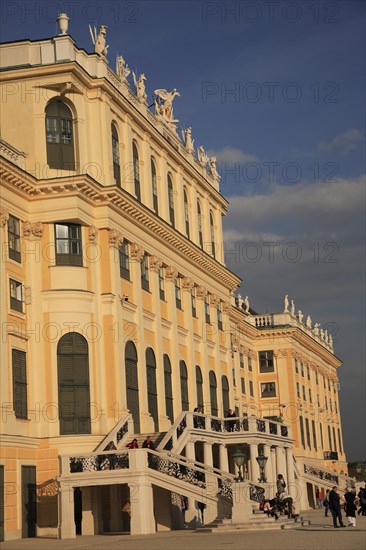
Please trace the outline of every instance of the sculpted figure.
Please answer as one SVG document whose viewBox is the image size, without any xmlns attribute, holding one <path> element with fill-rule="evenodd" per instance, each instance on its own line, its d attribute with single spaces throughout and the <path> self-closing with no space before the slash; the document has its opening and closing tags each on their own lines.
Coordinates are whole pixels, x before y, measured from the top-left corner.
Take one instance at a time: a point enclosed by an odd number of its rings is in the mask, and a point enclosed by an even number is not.
<svg viewBox="0 0 366 550">
<path fill-rule="evenodd" d="M 186 131 L 182 130 L 182 134 L 184 145 L 188 153 L 194 154 L 194 139 L 192 139 L 192 131 L 190 126 Z"/>
<path fill-rule="evenodd" d="M 291 315 L 294 316 L 295 316 L 295 304 L 293 300 L 291 300 Z"/>
<path fill-rule="evenodd" d="M 136 96 L 139 102 L 142 103 L 146 103 L 147 101 L 147 96 L 145 88 L 145 85 L 146 77 L 144 73 L 140 74 L 139 78 L 137 80 L 135 73 L 133 72 L 132 71 L 133 79 L 136 91 Z"/>
<path fill-rule="evenodd" d="M 116 63 L 116 73 L 119 77 L 122 82 L 127 82 L 127 78 L 131 72 L 123 57 L 124 56 L 117 56 Z"/>
<path fill-rule="evenodd" d="M 155 110 L 157 115 L 163 117 L 167 122 L 171 122 L 176 123 L 180 121 L 174 119 L 172 103 L 173 103 L 175 97 L 180 96 L 179 92 L 175 88 L 170 92 L 164 89 L 158 89 L 154 91 L 154 93 L 158 99 L 154 98 Z"/>
<path fill-rule="evenodd" d="M 246 296 L 244 300 L 245 310 L 246 312 L 250 312 L 249 311 L 250 306 L 248 296 Z"/>
<path fill-rule="evenodd" d="M 205 166 L 207 164 L 208 160 L 208 158 L 202 145 L 200 145 L 197 151 L 197 154 L 198 160 L 201 165 L 201 166 Z"/>
<path fill-rule="evenodd" d="M 217 167 L 217 158 L 214 156 L 210 157 L 208 159 L 212 176 L 216 179 L 220 179 L 219 172 L 218 174 Z"/>
<path fill-rule="evenodd" d="M 302 323 L 303 318 L 304 316 L 301 310 L 299 310 L 298 313 L 298 318 L 300 323 Z"/>
<path fill-rule="evenodd" d="M 95 26 L 93 30 L 90 24 L 89 27 L 92 41 L 94 45 L 94 50 L 98 55 L 106 57 L 108 52 L 108 47 L 106 44 L 106 36 L 107 26 L 103 25 L 99 27 L 99 33 L 98 35 Z M 94 29 L 94 34 L 93 32 Z"/>
<path fill-rule="evenodd" d="M 312 321 L 310 315 L 308 315 L 306 321 L 306 325 L 310 330 L 312 327 Z"/>
<path fill-rule="evenodd" d="M 315 323 L 314 326 L 314 335 L 317 336 L 319 335 L 319 325 L 320 327 L 319 323 Z"/>
<path fill-rule="evenodd" d="M 241 294 L 238 294 L 238 306 L 241 310 L 243 305 L 243 300 Z"/>
<path fill-rule="evenodd" d="M 284 312 L 289 312 L 289 303 L 288 294 L 286 294 L 284 300 Z"/>
</svg>

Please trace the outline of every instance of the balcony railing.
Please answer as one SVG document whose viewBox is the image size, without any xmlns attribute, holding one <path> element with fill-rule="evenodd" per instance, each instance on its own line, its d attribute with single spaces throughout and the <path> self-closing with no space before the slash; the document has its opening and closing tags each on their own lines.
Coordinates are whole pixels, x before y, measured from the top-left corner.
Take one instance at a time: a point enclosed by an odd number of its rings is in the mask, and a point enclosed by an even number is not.
<svg viewBox="0 0 366 550">
<path fill-rule="evenodd" d="M 338 459 L 338 452 L 332 451 L 328 451 L 324 452 L 324 460 L 330 460 L 337 461 Z"/>
<path fill-rule="evenodd" d="M 333 483 L 335 485 L 339 485 L 339 479 L 337 475 L 333 475 L 328 472 L 322 470 L 306 464 L 304 464 L 304 473 L 318 478 L 322 480 L 329 481 Z"/>
</svg>

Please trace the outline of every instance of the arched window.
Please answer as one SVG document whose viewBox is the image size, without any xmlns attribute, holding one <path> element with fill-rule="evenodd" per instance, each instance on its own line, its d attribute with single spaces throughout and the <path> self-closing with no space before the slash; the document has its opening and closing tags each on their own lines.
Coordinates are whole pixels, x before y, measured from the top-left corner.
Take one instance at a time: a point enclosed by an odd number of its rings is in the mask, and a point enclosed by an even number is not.
<svg viewBox="0 0 366 550">
<path fill-rule="evenodd" d="M 227 377 L 224 374 L 222 377 L 222 393 L 223 409 L 223 413 L 225 416 L 230 407 L 229 398 L 229 385 Z"/>
<path fill-rule="evenodd" d="M 211 247 L 211 252 L 213 257 L 215 258 L 216 254 L 215 237 L 214 229 L 214 225 L 212 213 L 210 213 L 210 229 Z"/>
<path fill-rule="evenodd" d="M 163 358 L 164 370 L 164 376 L 165 396 L 166 410 L 166 414 L 172 423 L 174 422 L 173 402 L 172 383 L 172 372 L 170 360 L 168 355 L 164 354 Z"/>
<path fill-rule="evenodd" d="M 116 184 L 119 186 L 121 185 L 120 170 L 119 144 L 119 140 L 117 131 L 116 127 L 114 123 L 111 124 L 112 147 L 113 169 L 113 173 Z"/>
<path fill-rule="evenodd" d="M 173 227 L 175 227 L 175 223 L 174 204 L 174 197 L 173 186 L 171 178 L 169 174 L 168 175 L 168 199 L 169 215 L 169 219 Z"/>
<path fill-rule="evenodd" d="M 184 189 L 184 207 L 185 227 L 185 233 L 187 238 L 190 238 L 190 234 L 189 217 L 188 201 L 186 192 Z"/>
<path fill-rule="evenodd" d="M 138 201 L 141 201 L 141 193 L 140 178 L 139 161 L 139 157 L 137 147 L 134 141 L 132 145 L 133 147 L 133 158 L 134 180 L 134 185 L 135 195 Z"/>
<path fill-rule="evenodd" d="M 69 170 L 75 170 L 74 138 L 72 113 L 68 106 L 59 99 L 56 99 L 47 104 L 45 111 L 46 117 L 46 134 L 47 156 L 47 162 L 50 168 Z"/>
<path fill-rule="evenodd" d="M 203 382 L 202 373 L 200 368 L 197 364 L 196 367 L 196 385 L 197 401 L 197 405 L 202 411 L 204 410 L 203 391 Z"/>
<path fill-rule="evenodd" d="M 158 197 L 157 180 L 157 176 L 156 171 L 155 164 L 153 159 L 151 159 L 151 168 L 152 188 L 153 204 L 153 208 L 155 213 L 158 214 Z"/>
<path fill-rule="evenodd" d="M 146 348 L 146 364 L 147 384 L 148 404 L 148 408 L 149 412 L 153 418 L 154 422 L 154 426 L 155 432 L 159 432 L 158 411 L 157 389 L 156 378 L 156 366 L 155 355 L 152 348 Z"/>
<path fill-rule="evenodd" d="M 217 383 L 215 373 L 211 370 L 209 373 L 210 396 L 211 408 L 211 414 L 214 416 L 218 416 L 217 392 Z"/>
<path fill-rule="evenodd" d="M 132 341 L 127 341 L 125 349 L 125 366 L 126 380 L 127 402 L 127 407 L 132 415 L 134 423 L 134 433 L 139 433 L 140 431 L 139 395 L 137 360 L 138 360 L 136 347 Z"/>
<path fill-rule="evenodd" d="M 182 411 L 187 410 L 189 410 L 188 383 L 188 375 L 187 368 L 185 363 L 182 359 L 180 362 L 180 371 L 181 393 L 181 397 Z"/>
<path fill-rule="evenodd" d="M 88 348 L 88 344 L 85 338 L 78 333 L 72 332 L 64 335 L 59 341 L 57 348 L 58 380 L 59 409 L 60 427 L 60 435 L 85 434 L 91 434 L 90 399 L 89 376 Z"/>
<path fill-rule="evenodd" d="M 197 209 L 198 227 L 199 241 L 199 245 L 203 250 L 203 237 L 202 222 L 202 218 L 201 209 L 199 201 L 197 201 Z"/>
</svg>

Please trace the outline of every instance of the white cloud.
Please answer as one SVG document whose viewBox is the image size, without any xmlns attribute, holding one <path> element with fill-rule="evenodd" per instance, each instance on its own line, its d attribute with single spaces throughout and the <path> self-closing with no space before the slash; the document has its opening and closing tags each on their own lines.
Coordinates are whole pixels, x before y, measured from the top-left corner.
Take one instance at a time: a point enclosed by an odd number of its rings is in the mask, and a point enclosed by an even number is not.
<svg viewBox="0 0 366 550">
<path fill-rule="evenodd" d="M 356 149 L 358 145 L 364 141 L 364 136 L 361 131 L 356 128 L 352 128 L 334 137 L 331 141 L 327 142 L 320 142 L 318 145 L 318 152 L 328 152 L 336 150 L 339 150 L 345 153 Z"/>
<path fill-rule="evenodd" d="M 237 148 L 228 146 L 218 151 L 214 151 L 212 150 L 207 153 L 210 155 L 215 155 L 217 159 L 218 163 L 224 163 L 231 164 L 240 163 L 257 162 L 259 157 L 245 152 Z"/>
</svg>

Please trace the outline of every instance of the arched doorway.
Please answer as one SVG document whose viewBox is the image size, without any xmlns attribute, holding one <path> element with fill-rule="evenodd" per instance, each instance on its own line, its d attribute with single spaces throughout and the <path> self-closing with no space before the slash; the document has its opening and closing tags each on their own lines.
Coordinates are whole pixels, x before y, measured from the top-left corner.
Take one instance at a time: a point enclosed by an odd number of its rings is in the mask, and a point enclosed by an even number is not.
<svg viewBox="0 0 366 550">
<path fill-rule="evenodd" d="M 134 342 L 128 341 L 125 350 L 125 363 L 126 381 L 127 403 L 127 407 L 130 411 L 133 417 L 134 425 L 134 433 L 140 433 L 140 423 L 139 400 L 138 372 L 137 367 L 137 351 Z"/>
<path fill-rule="evenodd" d="M 57 351 L 58 375 L 59 410 L 60 426 L 60 435 L 83 434 L 91 434 L 90 403 L 89 370 L 88 357 L 88 344 L 85 338 L 78 333 L 73 332 L 64 335 L 58 342 Z"/>
</svg>

